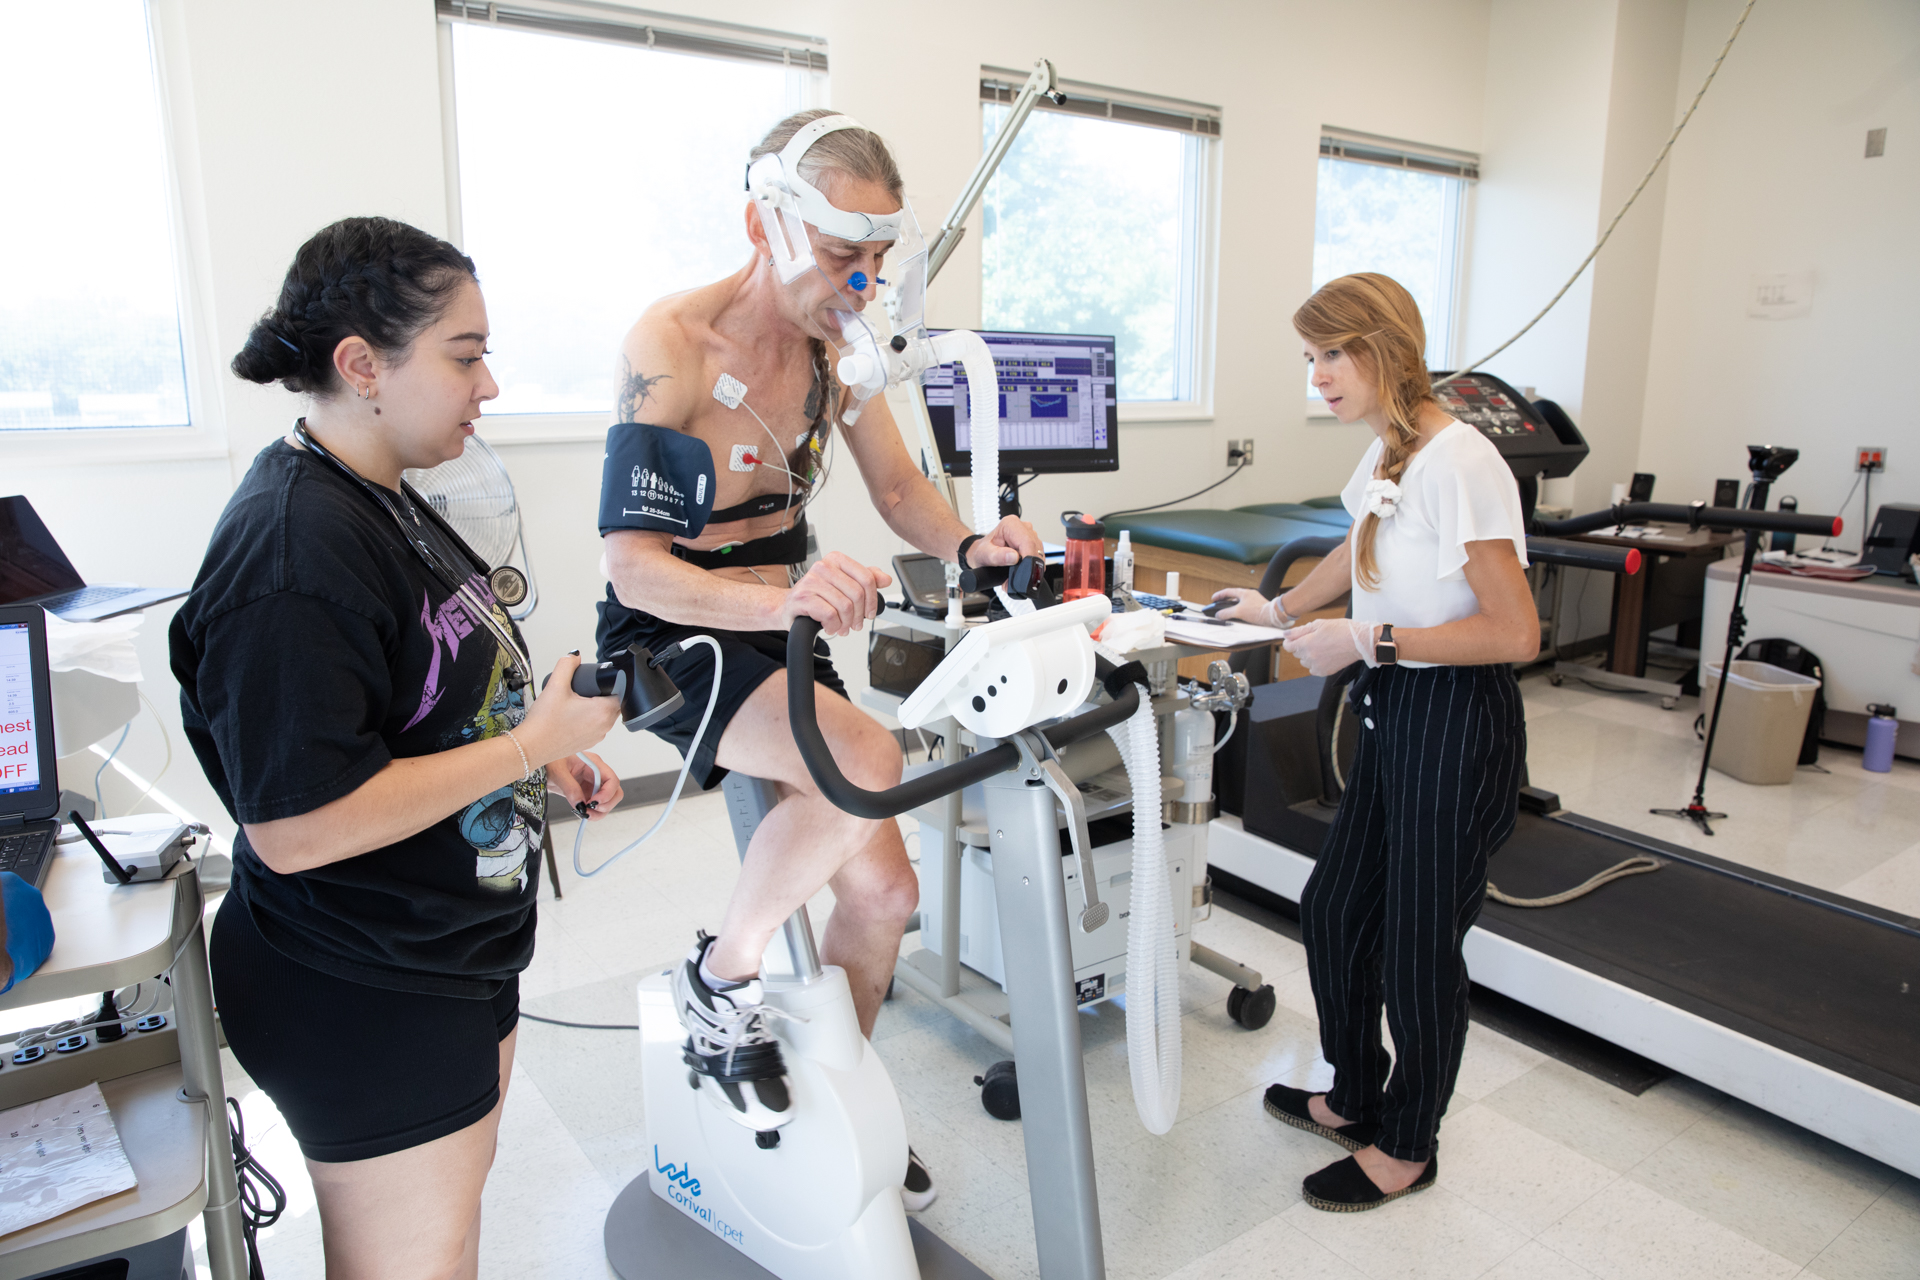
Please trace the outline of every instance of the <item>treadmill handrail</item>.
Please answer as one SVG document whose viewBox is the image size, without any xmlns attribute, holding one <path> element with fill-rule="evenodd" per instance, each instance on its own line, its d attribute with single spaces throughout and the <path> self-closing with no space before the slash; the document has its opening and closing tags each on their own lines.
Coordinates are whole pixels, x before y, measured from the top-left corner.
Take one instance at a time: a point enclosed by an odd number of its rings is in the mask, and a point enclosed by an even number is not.
<svg viewBox="0 0 1920 1280">
<path fill-rule="evenodd" d="M 1591 543 L 1579 543 L 1546 537 L 1530 536 L 1525 540 L 1530 563 L 1547 563 L 1616 573 L 1632 576 L 1641 570 L 1643 558 L 1639 548 L 1620 548 Z"/>
<path fill-rule="evenodd" d="M 1739 508 L 1708 507 L 1703 503 L 1689 504 L 1620 503 L 1603 510 L 1558 521 L 1535 520 L 1533 529 L 1548 536 L 1571 536 L 1617 525 L 1655 521 L 1686 524 L 1690 527 L 1761 532 L 1778 532 L 1823 537 L 1839 536 L 1843 525 L 1842 517 L 1779 511 L 1755 511 Z"/>
<path fill-rule="evenodd" d="M 1019 748 L 1007 741 L 879 792 L 862 788 L 843 775 L 818 725 L 813 647 L 821 627 L 819 621 L 800 617 L 789 631 L 787 650 L 788 708 L 792 731 L 809 774 L 822 793 L 835 806 L 858 817 L 875 820 L 893 817 L 1012 768 L 1019 760 Z M 1138 686 L 1130 685 L 1109 703 L 1040 731 L 1057 750 L 1125 721 L 1138 706 Z"/>
</svg>

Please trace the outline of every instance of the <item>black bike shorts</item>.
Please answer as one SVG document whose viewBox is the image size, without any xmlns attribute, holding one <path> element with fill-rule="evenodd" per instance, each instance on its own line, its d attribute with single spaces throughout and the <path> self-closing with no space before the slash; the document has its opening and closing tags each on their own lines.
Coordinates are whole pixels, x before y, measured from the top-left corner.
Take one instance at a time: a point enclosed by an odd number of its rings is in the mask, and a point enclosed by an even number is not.
<svg viewBox="0 0 1920 1280">
<path fill-rule="evenodd" d="M 336 978 L 286 957 L 260 936 L 246 903 L 229 893 L 216 915 L 210 938 L 210 967 L 222 1029 L 241 1067 L 272 1099 L 308 1159 L 327 1163 L 364 1160 L 405 1150 L 460 1131 L 484 1118 L 501 1099 L 498 1046 L 518 1025 L 519 978 L 509 978 L 491 1000 L 400 992 Z"/>
<path fill-rule="evenodd" d="M 776 631 L 737 631 L 669 623 L 614 603 L 601 603 L 598 645 L 601 661 L 637 642 L 656 654 L 673 644 L 700 633 L 713 636 L 724 654 L 722 686 L 708 729 L 695 754 L 690 780 L 703 791 L 719 784 L 729 771 L 716 765 L 718 744 L 733 716 L 760 684 L 786 667 L 787 633 Z M 714 653 L 705 644 L 694 644 L 661 666 L 685 698 L 683 707 L 648 730 L 673 744 L 685 759 L 710 697 Z M 833 666 L 825 639 L 815 640 L 813 670 L 815 683 L 844 698 L 848 697 L 844 683 Z"/>
</svg>

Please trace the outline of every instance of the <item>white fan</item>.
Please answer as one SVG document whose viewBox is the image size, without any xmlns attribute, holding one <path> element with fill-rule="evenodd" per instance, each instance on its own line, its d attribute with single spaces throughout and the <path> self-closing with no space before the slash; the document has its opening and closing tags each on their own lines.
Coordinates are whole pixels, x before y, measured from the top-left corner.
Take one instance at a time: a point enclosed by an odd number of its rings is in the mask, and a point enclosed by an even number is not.
<svg viewBox="0 0 1920 1280">
<path fill-rule="evenodd" d="M 491 583 L 495 596 L 516 621 L 529 617 L 538 604 L 538 593 L 526 548 L 524 528 L 511 480 L 499 455 L 477 435 L 468 437 L 462 456 L 428 469 L 407 469 L 403 477 L 493 570 Z M 516 547 L 525 570 L 524 575 L 506 564 Z"/>
</svg>

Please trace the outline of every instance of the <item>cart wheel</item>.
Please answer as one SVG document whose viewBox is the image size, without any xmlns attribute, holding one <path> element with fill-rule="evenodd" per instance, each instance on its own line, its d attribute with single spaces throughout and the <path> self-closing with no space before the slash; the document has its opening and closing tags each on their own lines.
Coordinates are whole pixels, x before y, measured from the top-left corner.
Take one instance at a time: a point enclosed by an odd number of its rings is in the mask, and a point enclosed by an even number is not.
<svg viewBox="0 0 1920 1280">
<path fill-rule="evenodd" d="M 992 1065 L 984 1075 L 974 1077 L 974 1084 L 982 1086 L 981 1098 L 984 1109 L 997 1120 L 1019 1120 L 1021 1113 L 1017 1084 L 1016 1066 L 1014 1060 L 1002 1060 Z"/>
<path fill-rule="evenodd" d="M 1549 673 L 1547 678 L 1551 686 L 1558 687 L 1563 684 L 1564 678 L 1560 673 Z"/>
<path fill-rule="evenodd" d="M 1233 1020 L 1247 1029 L 1254 1030 L 1262 1028 L 1268 1024 L 1276 1008 L 1277 998 L 1272 985 L 1264 985 L 1256 990 L 1250 991 L 1246 988 L 1235 986 L 1229 995 L 1227 1010 Z"/>
</svg>

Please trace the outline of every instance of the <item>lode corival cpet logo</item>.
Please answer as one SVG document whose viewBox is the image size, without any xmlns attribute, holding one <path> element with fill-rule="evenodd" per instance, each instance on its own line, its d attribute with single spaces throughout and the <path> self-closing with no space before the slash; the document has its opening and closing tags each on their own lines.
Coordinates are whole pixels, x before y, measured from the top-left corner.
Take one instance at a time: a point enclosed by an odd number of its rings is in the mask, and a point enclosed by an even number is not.
<svg viewBox="0 0 1920 1280">
<path fill-rule="evenodd" d="M 661 1173 L 669 1183 L 686 1191 L 693 1196 L 699 1196 L 701 1192 L 700 1181 L 691 1174 L 690 1165 L 677 1166 L 670 1162 L 661 1164 L 657 1143 L 653 1148 L 656 1172 Z"/>
</svg>

